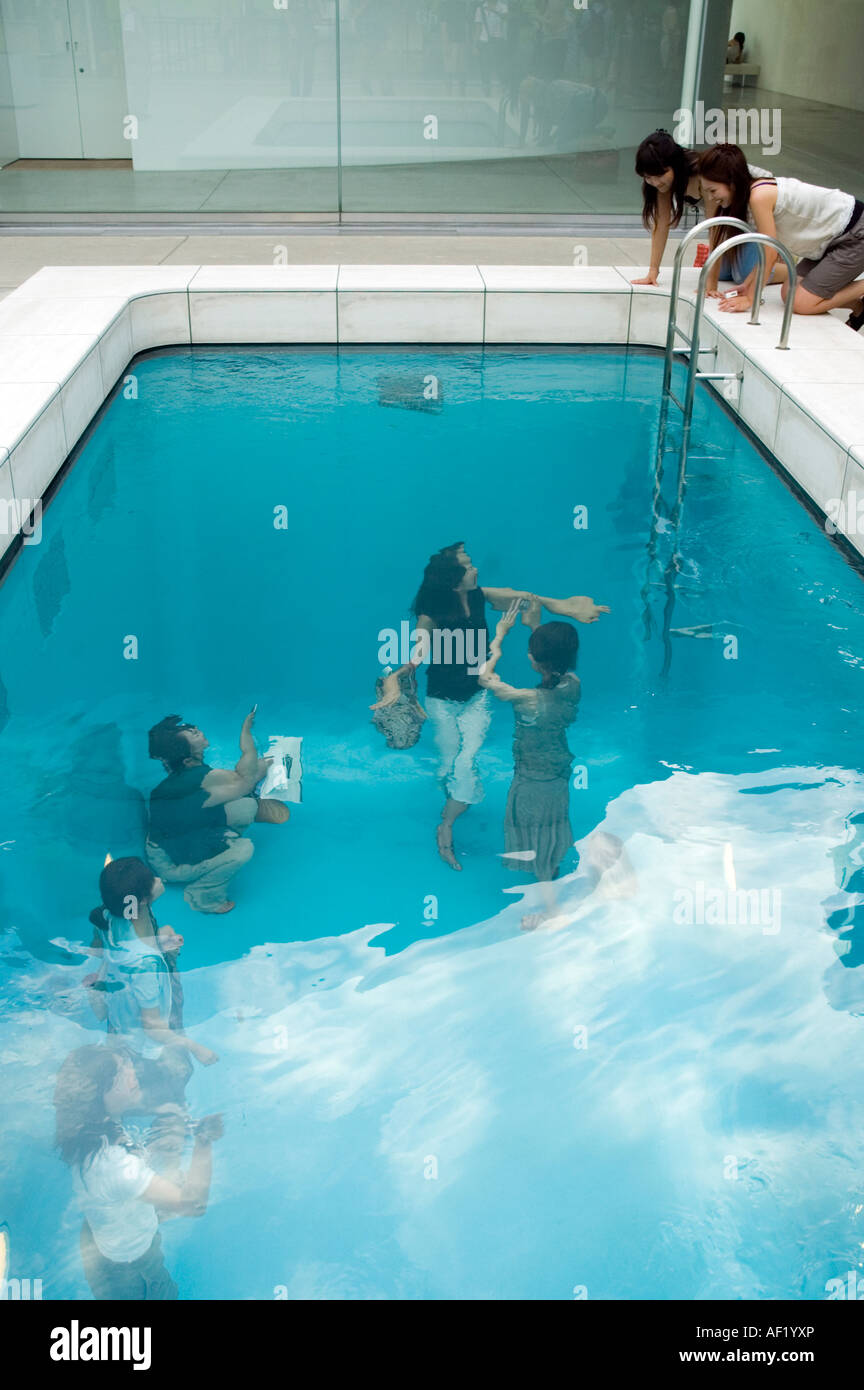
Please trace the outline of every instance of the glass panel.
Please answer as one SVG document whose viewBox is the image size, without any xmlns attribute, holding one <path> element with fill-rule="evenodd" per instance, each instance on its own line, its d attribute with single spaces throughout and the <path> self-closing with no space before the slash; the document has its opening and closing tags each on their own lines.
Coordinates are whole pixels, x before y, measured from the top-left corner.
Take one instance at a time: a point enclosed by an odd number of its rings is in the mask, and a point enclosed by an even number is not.
<svg viewBox="0 0 864 1390">
<path fill-rule="evenodd" d="M 0 166 L 15 159 L 18 153 L 17 132 L 13 94 L 3 14 L 0 10 Z"/>
<path fill-rule="evenodd" d="M 0 208 L 6 212 L 284 213 L 334 214 L 338 209 L 335 0 L 69 0 L 0 0 L 7 38 L 9 75 L 17 129 L 17 149 L 3 149 L 5 157 L 18 160 L 0 173 Z M 87 165 L 60 163 L 85 158 Z"/>
<path fill-rule="evenodd" d="M 749 121 L 735 128 L 751 162 L 807 181 L 864 194 L 864 175 L 856 156 L 864 131 L 864 112 L 853 109 L 855 28 L 837 70 L 803 42 L 776 50 L 777 0 L 598 0 L 154 0 L 0 0 L 0 190 L 0 215 L 196 214 L 235 217 L 351 217 L 496 215 L 517 218 L 639 214 L 639 193 L 632 157 L 640 140 L 658 125 L 674 131 L 684 86 L 709 108 L 748 110 L 773 133 L 756 141 Z M 737 27 L 746 33 L 747 57 L 758 71 L 723 79 L 727 37 Z M 826 10 L 826 31 L 840 43 L 841 20 Z M 690 23 L 695 26 L 689 77 L 684 81 Z M 697 25 L 705 14 L 700 73 Z M 713 139 L 696 122 L 695 145 Z"/>
<path fill-rule="evenodd" d="M 278 7 L 270 0 L 241 5 L 232 0 L 151 0 L 146 8 L 130 0 L 121 0 L 129 109 L 138 119 L 138 137 L 132 144 L 135 171 L 178 171 L 182 179 L 149 181 L 153 202 L 208 212 L 332 212 L 338 209 L 335 37 L 335 13 L 330 0 L 295 0 Z"/>
<path fill-rule="evenodd" d="M 343 199 L 346 212 L 552 213 L 636 212 L 632 153 L 643 136 L 659 124 L 669 125 L 680 100 L 689 6 L 684 0 L 588 0 L 437 0 L 407 5 L 400 0 L 342 0 L 342 95 Z"/>
</svg>

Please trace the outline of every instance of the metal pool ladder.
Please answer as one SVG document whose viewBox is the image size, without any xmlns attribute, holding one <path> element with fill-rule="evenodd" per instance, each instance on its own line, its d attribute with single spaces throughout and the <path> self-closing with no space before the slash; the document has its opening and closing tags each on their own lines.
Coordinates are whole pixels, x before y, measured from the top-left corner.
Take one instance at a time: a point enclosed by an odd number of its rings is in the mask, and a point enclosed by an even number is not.
<svg viewBox="0 0 864 1390">
<path fill-rule="evenodd" d="M 671 625 L 678 581 L 682 571 L 679 535 L 697 380 L 741 380 L 743 372 L 698 371 L 700 355 L 716 356 L 718 347 L 700 348 L 700 340 L 708 274 L 723 254 L 752 242 L 759 247 L 759 260 L 749 324 L 758 324 L 766 269 L 766 246 L 773 247 L 788 267 L 789 285 L 777 349 L 787 350 L 797 279 L 795 263 L 790 251 L 778 240 L 753 230 L 743 221 L 726 215 L 704 220 L 683 236 L 676 252 L 672 282 L 653 485 L 652 515 L 642 596 L 644 601 L 644 628 L 646 641 L 654 628 L 651 606 L 651 589 L 661 588 L 664 598 L 661 626 L 664 650 L 662 676 L 668 674 L 672 656 Z M 678 325 L 681 270 L 685 251 L 694 238 L 720 224 L 737 228 L 741 231 L 711 251 L 701 271 L 693 313 L 690 338 Z M 673 392 L 671 384 L 676 338 L 682 338 L 690 353 L 686 386 L 683 403 Z M 682 416 L 682 434 L 679 448 L 666 444 L 670 402 L 676 404 Z M 664 497 L 664 475 L 667 458 L 677 453 L 677 475 L 673 480 L 672 495 Z M 707 444 L 706 460 L 713 457 Z"/>
<path fill-rule="evenodd" d="M 771 246 L 784 261 L 788 269 L 789 283 L 780 336 L 777 346 L 778 350 L 787 350 L 797 279 L 794 259 L 788 249 L 777 239 L 755 231 L 740 219 L 720 215 L 701 222 L 682 237 L 675 256 L 665 351 L 663 387 L 663 404 L 670 400 L 680 408 L 683 417 L 682 468 L 685 466 L 694 404 L 696 380 L 716 380 L 741 379 L 741 373 L 702 372 L 698 370 L 699 355 L 716 355 L 717 347 L 705 349 L 699 347 L 704 306 L 709 272 L 719 259 L 730 251 L 747 244 L 756 244 L 759 251 L 759 262 L 754 290 L 750 324 L 758 326 L 766 268 L 766 246 Z M 740 229 L 742 233 L 723 242 L 711 251 L 701 271 L 693 314 L 691 337 L 687 336 L 678 324 L 681 270 L 685 251 L 694 238 L 718 225 L 732 226 Z M 681 337 L 691 352 L 683 403 L 678 399 L 670 387 L 676 337 Z"/>
</svg>

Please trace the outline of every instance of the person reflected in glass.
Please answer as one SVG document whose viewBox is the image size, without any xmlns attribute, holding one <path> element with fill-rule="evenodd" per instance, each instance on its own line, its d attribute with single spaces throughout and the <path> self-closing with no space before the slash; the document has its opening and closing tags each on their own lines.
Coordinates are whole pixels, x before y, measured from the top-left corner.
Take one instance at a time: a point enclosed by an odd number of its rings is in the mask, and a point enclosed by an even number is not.
<svg viewBox="0 0 864 1390">
<path fill-rule="evenodd" d="M 727 43 L 726 58 L 726 64 L 739 64 L 743 62 L 745 51 L 746 37 L 744 33 L 740 31 L 734 34 Z"/>
<path fill-rule="evenodd" d="M 469 62 L 468 57 L 471 41 L 472 14 L 477 0 L 441 0 L 440 10 L 444 50 L 444 63 L 451 95 L 466 95 Z"/>
<path fill-rule="evenodd" d="M 372 96 L 376 80 L 381 96 L 393 95 L 393 78 L 401 54 L 397 55 L 397 45 L 406 48 L 404 14 L 398 0 L 354 0 L 349 13 L 353 18 L 356 58 L 360 79 L 367 93 Z"/>
<path fill-rule="evenodd" d="M 673 0 L 669 0 L 663 12 L 661 23 L 660 60 L 663 72 L 668 74 L 677 73 L 683 60 L 683 49 L 685 37 L 685 24 L 680 8 Z"/>
<path fill-rule="evenodd" d="M 122 1050 L 103 1045 L 88 1045 L 71 1052 L 61 1067 L 55 1087 L 56 1145 L 64 1162 L 69 1166 L 83 1219 L 80 1241 L 85 1276 L 96 1301 L 177 1300 L 178 1288 L 165 1266 L 159 1223 L 172 1217 L 199 1216 L 206 1211 L 212 1176 L 212 1144 L 223 1135 L 222 1116 L 210 1114 L 192 1127 L 194 1142 L 188 1166 L 175 1163 L 173 1180 L 158 1172 L 162 1135 L 158 1121 L 144 1143 L 124 1126 L 124 1116 L 141 1110 L 142 1094 L 134 1060 Z"/>
<path fill-rule="evenodd" d="M 485 96 L 491 94 L 493 82 L 498 81 L 506 85 L 508 16 L 508 0 L 481 0 L 476 6 L 474 17 L 474 31 L 480 67 L 481 82 Z"/>
<path fill-rule="evenodd" d="M 550 81 L 564 77 L 574 12 L 569 0 L 540 0 L 537 11 L 537 26 L 535 42 L 535 72 L 539 77 Z"/>
<path fill-rule="evenodd" d="M 315 74 L 318 31 L 322 18 L 319 0 L 291 0 L 291 4 L 280 21 L 279 33 L 283 35 L 285 60 L 291 95 L 295 97 L 308 97 L 312 92 Z"/>
</svg>

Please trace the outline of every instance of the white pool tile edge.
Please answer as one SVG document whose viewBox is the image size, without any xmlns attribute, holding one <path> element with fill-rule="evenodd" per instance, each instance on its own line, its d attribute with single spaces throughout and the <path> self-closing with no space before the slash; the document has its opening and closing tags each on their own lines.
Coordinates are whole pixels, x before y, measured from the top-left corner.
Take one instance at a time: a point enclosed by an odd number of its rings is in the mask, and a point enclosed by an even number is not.
<svg viewBox="0 0 864 1390">
<path fill-rule="evenodd" d="M 5 512 L 19 521 L 0 525 L 0 557 L 21 529 L 20 504 L 42 496 L 85 429 L 137 353 L 158 347 L 240 343 L 544 344 L 662 346 L 665 341 L 670 285 L 633 286 L 639 267 L 446 265 L 44 267 L 0 302 L 0 337 L 9 366 L 0 366 L 0 498 L 10 499 Z M 864 556 L 864 337 L 850 332 L 839 317 L 793 318 L 789 352 L 776 350 L 781 318 L 779 291 L 768 290 L 757 327 L 709 302 L 705 306 L 703 345 L 716 345 L 721 368 L 743 371 L 740 387 L 726 403 Z M 31 368 L 23 395 L 15 378 L 15 338 L 33 355 L 33 339 L 45 339 L 46 376 Z M 697 272 L 689 268 L 682 273 L 682 326 L 689 331 Z M 4 420 L 3 400 L 15 402 Z M 81 352 L 68 352 L 74 334 Z"/>
</svg>

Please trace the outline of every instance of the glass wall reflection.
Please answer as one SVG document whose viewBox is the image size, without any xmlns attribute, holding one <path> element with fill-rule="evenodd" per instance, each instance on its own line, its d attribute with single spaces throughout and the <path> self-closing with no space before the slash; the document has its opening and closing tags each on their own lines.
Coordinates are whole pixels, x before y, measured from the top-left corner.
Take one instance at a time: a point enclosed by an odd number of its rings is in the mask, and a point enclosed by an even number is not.
<svg viewBox="0 0 864 1390">
<path fill-rule="evenodd" d="M 342 106 L 344 207 L 356 212 L 559 213 L 634 211 L 631 151 L 648 131 L 670 120 L 680 99 L 689 8 L 685 0 L 594 0 L 580 7 L 564 0 L 342 0 Z"/>
<path fill-rule="evenodd" d="M 326 0 L 291 0 L 287 6 L 218 0 L 121 0 L 123 43 L 128 85 L 129 110 L 140 120 L 132 151 L 135 171 L 182 171 L 178 197 L 194 183 L 203 196 L 196 206 L 204 212 L 332 211 L 337 208 L 336 24 L 333 4 Z"/>
<path fill-rule="evenodd" d="M 293 212 L 332 213 L 338 210 L 336 13 L 333 0 L 91 0 L 0 0 L 6 51 L 0 54 L 0 88 L 7 86 L 15 119 L 15 132 L 0 127 L 8 163 L 0 174 L 0 211 L 263 213 Z"/>
<path fill-rule="evenodd" d="M 640 197 L 632 160 L 640 140 L 658 125 L 673 131 L 684 91 L 688 38 L 706 19 L 696 89 L 707 103 L 783 113 L 783 141 L 769 160 L 759 148 L 745 146 L 748 158 L 779 173 L 862 193 L 857 150 L 864 135 L 864 112 L 852 109 L 849 84 L 837 86 L 822 57 L 814 54 L 806 79 L 774 45 L 754 0 L 637 0 L 157 0 L 155 0 L 0 0 L 0 216 L 103 214 L 345 217 L 638 214 Z M 744 31 L 753 74 L 723 83 L 732 15 Z M 840 43 L 841 22 L 829 12 L 823 20 Z"/>
</svg>

